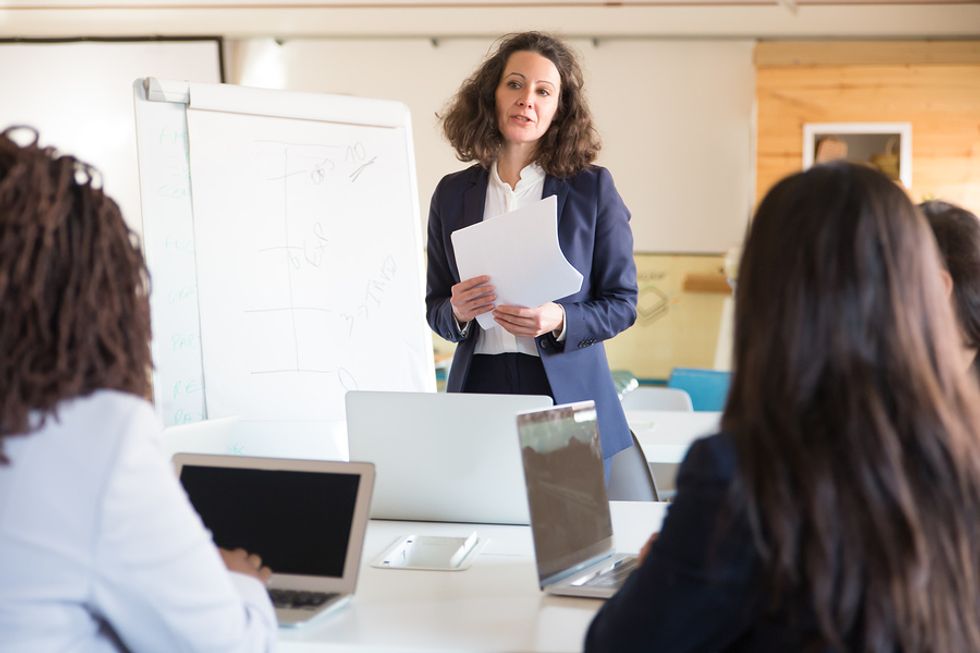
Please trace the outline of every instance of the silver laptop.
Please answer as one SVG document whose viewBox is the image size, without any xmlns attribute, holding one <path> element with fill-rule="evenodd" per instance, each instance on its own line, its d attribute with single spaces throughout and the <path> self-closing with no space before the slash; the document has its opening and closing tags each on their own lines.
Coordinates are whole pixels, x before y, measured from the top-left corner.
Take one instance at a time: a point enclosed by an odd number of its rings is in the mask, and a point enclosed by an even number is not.
<svg viewBox="0 0 980 653">
<path fill-rule="evenodd" d="M 295 626 L 338 608 L 349 601 L 355 589 L 367 524 L 374 479 L 374 467 L 369 463 L 354 463 L 198 454 L 177 454 L 173 459 L 180 481 L 193 505 L 218 546 L 230 549 L 241 548 L 256 553 L 273 572 L 268 585 L 280 626 Z"/>
<path fill-rule="evenodd" d="M 612 521 L 605 487 L 603 460 L 597 427 L 595 402 L 587 401 L 519 414 L 517 420 L 540 589 L 552 594 L 597 598 L 610 598 L 636 566 L 636 557 L 616 554 L 613 548 Z"/>
<path fill-rule="evenodd" d="M 374 462 L 378 477 L 371 513 L 372 518 L 451 522 L 528 524 L 528 514 L 515 421 L 516 413 L 551 406 L 551 397 L 527 395 L 486 395 L 482 394 L 350 391 L 345 395 L 350 458 Z"/>
</svg>

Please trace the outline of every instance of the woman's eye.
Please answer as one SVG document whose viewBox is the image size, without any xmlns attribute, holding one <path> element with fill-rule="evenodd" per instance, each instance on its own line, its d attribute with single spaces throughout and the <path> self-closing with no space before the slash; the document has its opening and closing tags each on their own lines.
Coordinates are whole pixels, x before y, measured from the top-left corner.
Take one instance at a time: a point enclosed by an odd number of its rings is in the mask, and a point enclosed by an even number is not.
<svg viewBox="0 0 980 653">
<path fill-rule="evenodd" d="M 512 89 L 516 89 L 520 88 L 520 86 L 519 82 L 515 81 L 512 80 L 507 83 L 507 86 Z"/>
<path fill-rule="evenodd" d="M 539 89 L 538 91 L 539 95 L 545 96 L 549 96 L 551 94 L 549 90 L 545 89 Z"/>
</svg>

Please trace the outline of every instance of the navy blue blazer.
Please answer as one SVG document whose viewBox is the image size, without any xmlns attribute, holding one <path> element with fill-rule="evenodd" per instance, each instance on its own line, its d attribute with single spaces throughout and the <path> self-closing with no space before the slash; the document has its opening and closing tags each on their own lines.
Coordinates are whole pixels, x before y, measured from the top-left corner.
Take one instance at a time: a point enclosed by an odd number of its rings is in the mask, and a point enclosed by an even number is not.
<svg viewBox="0 0 980 653">
<path fill-rule="evenodd" d="M 566 339 L 560 344 L 550 333 L 534 339 L 557 404 L 591 399 L 596 402 L 601 442 L 605 459 L 631 445 L 629 429 L 612 379 L 602 342 L 631 326 L 636 318 L 637 286 L 629 212 L 618 193 L 607 169 L 593 165 L 566 180 L 547 176 L 542 197 L 557 195 L 559 245 L 565 257 L 585 277 L 579 292 L 556 301 L 565 309 Z M 451 236 L 454 231 L 482 221 L 489 178 L 489 171 L 477 165 L 442 178 L 432 197 L 428 226 L 427 319 L 430 327 L 444 339 L 458 343 L 446 389 L 451 392 L 462 392 L 474 353 L 479 328 L 470 328 L 465 339 L 459 332 L 450 306 L 451 286 L 460 281 Z"/>
<path fill-rule="evenodd" d="M 585 644 L 586 653 L 670 652 L 675 653 L 777 653 L 808 650 L 819 634 L 815 616 L 805 597 L 788 598 L 785 605 L 772 606 L 761 561 L 756 551 L 744 506 L 730 505 L 729 493 L 736 474 L 736 457 L 733 439 L 725 434 L 697 440 L 688 452 L 677 476 L 677 497 L 671 505 L 659 535 L 643 564 L 631 575 L 618 593 L 603 606 L 590 625 Z"/>
</svg>

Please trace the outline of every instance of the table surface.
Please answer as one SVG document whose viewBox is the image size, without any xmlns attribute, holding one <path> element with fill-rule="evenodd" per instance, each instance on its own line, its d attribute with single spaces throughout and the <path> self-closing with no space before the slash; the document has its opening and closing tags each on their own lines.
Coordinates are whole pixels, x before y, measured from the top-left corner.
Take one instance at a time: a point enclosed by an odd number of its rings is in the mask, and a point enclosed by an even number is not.
<svg viewBox="0 0 980 653">
<path fill-rule="evenodd" d="M 530 528 L 526 526 L 380 521 L 372 521 L 368 528 L 357 590 L 350 606 L 299 629 L 280 629 L 279 653 L 311 653 L 315 651 L 362 653 L 417 653 L 423 651 L 453 651 L 457 653 L 564 652 L 581 651 L 585 632 L 601 600 L 546 596 L 538 587 Z M 475 530 L 482 540 L 471 567 L 462 571 L 430 571 L 379 569 L 370 566 L 395 539 L 408 534 L 466 536 Z M 651 532 L 658 531 L 666 510 L 666 503 L 634 502 L 610 502 L 617 551 L 637 552 Z"/>
<path fill-rule="evenodd" d="M 648 462 L 655 463 L 678 463 L 682 461 L 690 445 L 700 437 L 717 433 L 720 428 L 721 412 L 696 411 L 692 412 L 673 411 L 631 410 L 626 413 L 627 421 L 638 439 Z"/>
</svg>

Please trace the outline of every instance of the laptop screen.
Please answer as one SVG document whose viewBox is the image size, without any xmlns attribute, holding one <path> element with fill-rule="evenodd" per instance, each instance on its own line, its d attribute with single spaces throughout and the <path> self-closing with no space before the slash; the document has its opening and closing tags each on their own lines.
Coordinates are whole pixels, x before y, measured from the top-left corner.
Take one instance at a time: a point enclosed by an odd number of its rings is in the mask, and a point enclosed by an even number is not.
<svg viewBox="0 0 980 653">
<path fill-rule="evenodd" d="M 181 469 L 180 480 L 193 505 L 218 546 L 229 549 L 240 547 L 260 555 L 264 563 L 276 573 L 341 578 L 343 574 L 361 476 L 353 474 L 184 465 Z"/>
<path fill-rule="evenodd" d="M 543 580 L 572 568 L 610 549 L 612 544 L 612 526 L 604 480 L 603 459 L 598 434 L 594 402 L 589 401 L 518 415 L 518 425 L 539 578 Z"/>
</svg>

